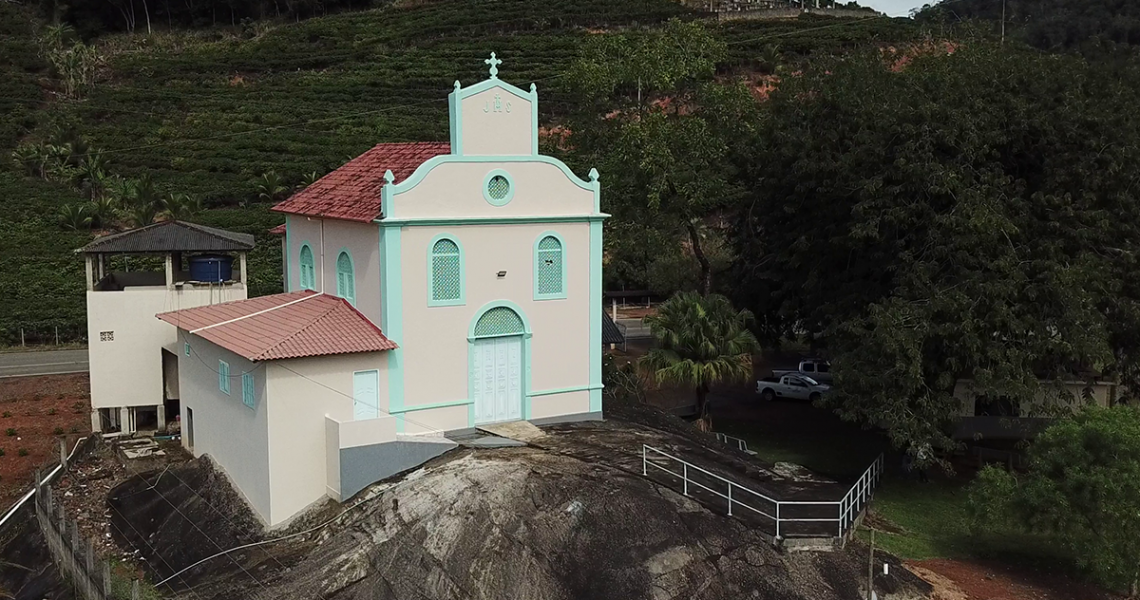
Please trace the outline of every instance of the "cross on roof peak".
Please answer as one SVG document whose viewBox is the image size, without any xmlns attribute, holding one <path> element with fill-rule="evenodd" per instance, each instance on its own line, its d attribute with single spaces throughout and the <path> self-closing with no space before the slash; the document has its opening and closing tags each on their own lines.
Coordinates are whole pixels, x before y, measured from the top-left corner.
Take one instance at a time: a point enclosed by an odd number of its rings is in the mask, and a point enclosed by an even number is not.
<svg viewBox="0 0 1140 600">
<path fill-rule="evenodd" d="M 498 71 L 498 65 L 502 64 L 502 60 L 496 58 L 496 52 L 491 52 L 490 58 L 484 60 L 484 63 L 490 66 L 489 72 L 492 79 L 497 79 Z"/>
</svg>

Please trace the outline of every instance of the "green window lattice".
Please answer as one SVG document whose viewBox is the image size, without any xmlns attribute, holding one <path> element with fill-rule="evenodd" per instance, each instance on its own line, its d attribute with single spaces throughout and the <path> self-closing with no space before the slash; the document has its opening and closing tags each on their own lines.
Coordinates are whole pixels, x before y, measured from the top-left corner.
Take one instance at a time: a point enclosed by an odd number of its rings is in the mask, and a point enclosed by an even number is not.
<svg viewBox="0 0 1140 600">
<path fill-rule="evenodd" d="M 537 271 L 537 291 L 539 295 L 559 295 L 563 293 L 563 251 L 561 242 L 555 236 L 547 236 L 541 240 L 538 246 L 536 259 L 538 264 Z"/>
<path fill-rule="evenodd" d="M 496 175 L 489 180 L 487 185 L 488 196 L 495 200 L 502 200 L 507 197 L 510 190 L 510 184 L 506 177 L 500 175 Z"/>
<path fill-rule="evenodd" d="M 459 247 L 453 240 L 445 238 L 437 241 L 434 245 L 432 251 L 432 301 L 446 301 L 459 300 L 462 294 L 461 259 Z"/>
<path fill-rule="evenodd" d="M 475 337 L 501 336 L 505 335 L 520 334 L 524 332 L 524 328 L 521 318 L 512 309 L 505 307 L 497 307 L 489 310 L 480 318 L 475 327 Z"/>
</svg>

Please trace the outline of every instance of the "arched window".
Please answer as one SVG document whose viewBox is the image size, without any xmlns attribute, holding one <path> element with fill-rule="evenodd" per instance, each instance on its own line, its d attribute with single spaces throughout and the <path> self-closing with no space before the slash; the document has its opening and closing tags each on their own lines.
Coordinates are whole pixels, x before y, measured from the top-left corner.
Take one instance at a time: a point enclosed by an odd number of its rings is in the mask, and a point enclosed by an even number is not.
<svg viewBox="0 0 1140 600">
<path fill-rule="evenodd" d="M 315 270 L 312 250 L 307 244 L 303 244 L 300 251 L 299 263 L 300 265 L 300 285 L 302 289 L 315 290 Z"/>
<path fill-rule="evenodd" d="M 441 237 L 432 243 L 430 251 L 429 306 L 451 306 L 463 304 L 463 258 L 461 248 L 454 239 L 447 237 Z"/>
<path fill-rule="evenodd" d="M 535 248 L 535 300 L 566 298 L 566 276 L 564 251 L 562 241 L 555 234 L 544 234 L 539 240 Z"/>
<path fill-rule="evenodd" d="M 342 251 L 338 256 L 337 265 L 337 295 L 348 300 L 351 304 L 355 305 L 355 286 L 352 259 L 346 251 Z"/>
</svg>

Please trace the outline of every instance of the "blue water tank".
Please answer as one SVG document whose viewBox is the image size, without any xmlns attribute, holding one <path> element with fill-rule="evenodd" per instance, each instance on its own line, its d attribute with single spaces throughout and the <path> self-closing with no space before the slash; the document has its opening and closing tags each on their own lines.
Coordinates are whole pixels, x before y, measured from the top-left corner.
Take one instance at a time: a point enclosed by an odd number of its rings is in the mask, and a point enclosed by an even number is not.
<svg viewBox="0 0 1140 600">
<path fill-rule="evenodd" d="M 190 279 L 194 281 L 209 282 L 222 282 L 232 279 L 232 257 L 221 255 L 200 255 L 189 258 L 189 265 Z"/>
</svg>

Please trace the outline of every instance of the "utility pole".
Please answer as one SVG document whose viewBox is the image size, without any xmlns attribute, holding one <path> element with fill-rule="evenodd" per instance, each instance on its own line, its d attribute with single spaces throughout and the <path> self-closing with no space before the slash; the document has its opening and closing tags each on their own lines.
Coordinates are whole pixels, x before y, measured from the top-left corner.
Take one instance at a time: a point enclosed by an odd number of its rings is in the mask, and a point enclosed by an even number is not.
<svg viewBox="0 0 1140 600">
<path fill-rule="evenodd" d="M 868 585 L 867 600 L 873 600 L 875 596 L 873 589 L 874 561 L 875 528 L 869 528 L 871 533 L 869 552 L 868 575 Z"/>
<path fill-rule="evenodd" d="M 1001 45 L 1004 46 L 1005 35 L 1006 21 L 1006 0 L 1002 0 L 1002 8 L 1001 31 Z"/>
</svg>

